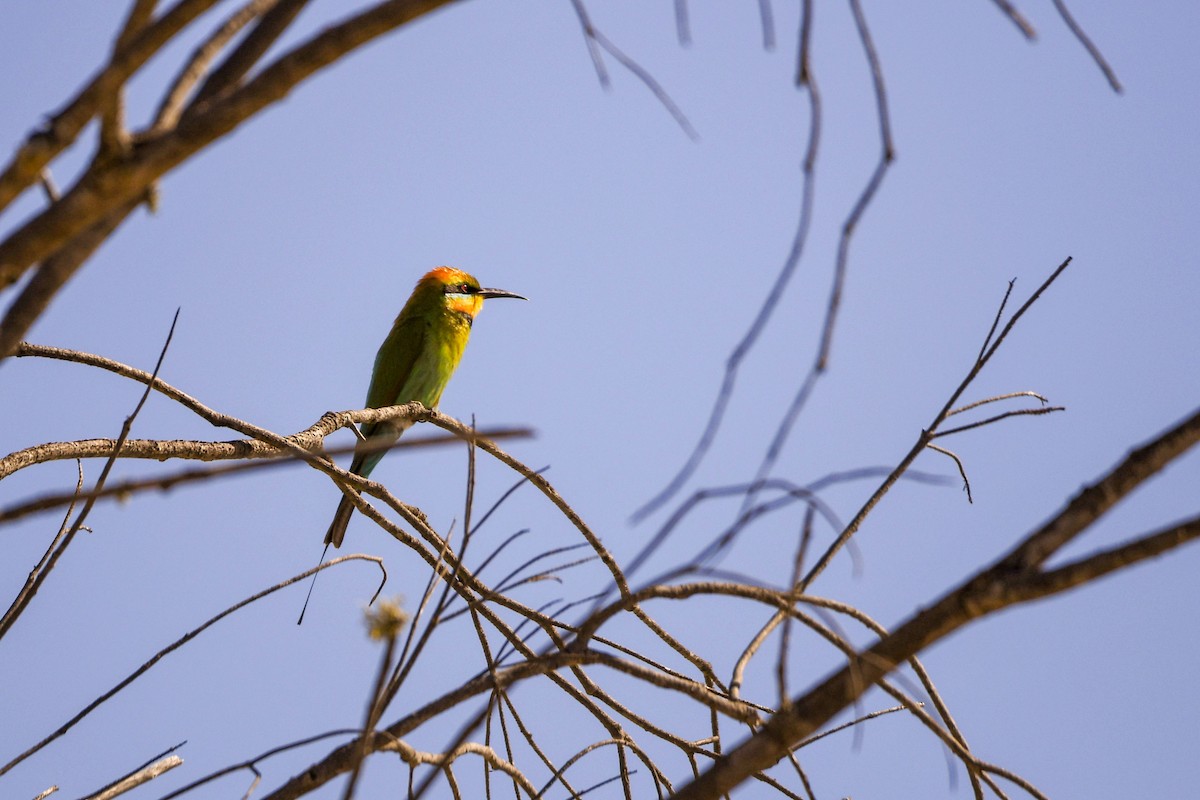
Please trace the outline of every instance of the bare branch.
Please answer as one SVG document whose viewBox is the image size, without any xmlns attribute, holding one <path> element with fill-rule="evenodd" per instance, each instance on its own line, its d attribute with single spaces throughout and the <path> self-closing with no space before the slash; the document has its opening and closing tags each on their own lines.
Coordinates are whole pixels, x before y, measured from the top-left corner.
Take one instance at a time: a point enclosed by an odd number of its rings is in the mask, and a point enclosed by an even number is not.
<svg viewBox="0 0 1200 800">
<path fill-rule="evenodd" d="M 1104 550 L 1071 562 L 1055 569 L 1037 574 L 1020 583 L 1018 590 L 1023 601 L 1061 592 L 1092 581 L 1118 570 L 1160 555 L 1188 542 L 1200 538 L 1200 517 L 1193 517 L 1113 548 Z"/>
<path fill-rule="evenodd" d="M 993 0 L 993 2 L 1001 11 L 1021 32 L 1026 38 L 1032 40 L 1036 38 L 1036 31 L 1024 16 L 1007 0 Z"/>
<path fill-rule="evenodd" d="M 677 38 L 680 45 L 686 47 L 691 44 L 691 36 L 688 4 L 687 0 L 675 0 L 674 7 L 677 34 Z"/>
<path fill-rule="evenodd" d="M 153 136 L 175 127 L 192 90 L 204 75 L 211 64 L 232 39 L 249 23 L 280 0 L 250 0 L 235 12 L 202 43 L 192 53 L 161 100 L 153 122 L 146 135 Z"/>
<path fill-rule="evenodd" d="M 125 204 L 102 218 L 91 227 L 82 231 L 42 263 L 33 277 L 11 304 L 0 321 L 0 362 L 14 354 L 22 338 L 46 309 L 56 294 L 84 263 L 124 221 L 138 204 L 134 202 Z"/>
<path fill-rule="evenodd" d="M 125 793 L 182 764 L 183 760 L 178 756 L 171 754 L 184 745 L 185 741 L 166 750 L 121 778 L 98 791 L 87 796 L 88 800 L 107 800 Z"/>
<path fill-rule="evenodd" d="M 612 85 L 596 40 L 594 36 L 594 29 L 585 5 L 582 0 L 570 0 L 580 23 L 586 44 L 601 87 L 607 89 Z"/>
<path fill-rule="evenodd" d="M 1031 397 L 1040 401 L 1043 405 L 1049 402 L 1047 398 L 1037 392 L 1029 391 L 1019 391 L 993 396 L 967 404 L 954 409 L 948 412 L 946 416 L 950 417 L 981 406 L 983 405 L 1019 397 Z"/>
<path fill-rule="evenodd" d="M 937 438 L 985 426 L 1015 416 L 1038 416 L 1067 410 L 1064 406 L 1049 406 L 1035 409 L 1022 409 L 1006 412 L 975 422 L 948 429 L 940 430 L 932 435 L 931 438 Z"/>
<path fill-rule="evenodd" d="M 1084 47 L 1103 74 L 1113 91 L 1119 94 L 1123 92 L 1123 88 L 1113 69 L 1108 63 L 1099 49 L 1076 21 L 1063 0 L 1053 0 L 1054 5 L 1069 30 Z"/>
<path fill-rule="evenodd" d="M 775 33 L 774 18 L 771 0 L 759 0 L 759 4 L 760 17 L 763 35 L 762 41 L 764 50 L 769 51 L 775 50 Z"/>
<path fill-rule="evenodd" d="M 232 605 L 185 634 L 176 641 L 159 651 L 112 688 L 97 698 L 52 733 L 16 757 L 0 768 L 1 776 L 63 735 L 103 703 L 110 699 L 154 666 L 163 658 L 181 647 L 221 620 L 262 598 L 304 579 L 317 572 L 348 561 L 361 560 L 374 562 L 383 570 L 382 558 L 365 554 L 350 554 L 324 563 L 261 591 Z"/>
<path fill-rule="evenodd" d="M 648 70 L 626 54 L 592 24 L 582 0 L 571 0 L 580 21 L 595 66 L 602 86 L 608 88 L 611 83 L 595 45 L 606 51 L 647 87 L 659 102 L 672 116 L 687 135 L 694 141 L 700 137 L 684 113 Z"/>
<path fill-rule="evenodd" d="M 1192 519 L 1139 540 L 1126 550 L 1105 551 L 1085 568 L 1086 559 L 1049 582 L 1037 567 L 1094 522 L 1108 508 L 1200 440 L 1200 409 L 1194 414 L 1139 449 L 1092 486 L 1084 490 L 1055 517 L 1020 543 L 1011 553 L 947 593 L 854 658 L 851 665 L 832 674 L 771 718 L 762 729 L 717 761 L 712 768 L 677 793 L 676 800 L 718 797 L 746 778 L 778 761 L 793 745 L 816 733 L 833 715 L 855 701 L 869 685 L 880 680 L 899 663 L 965 625 L 998 610 L 1068 588 L 1091 570 L 1106 572 L 1168 550 L 1200 537 L 1200 519 Z"/>
<path fill-rule="evenodd" d="M 164 13 L 112 59 L 63 109 L 50 119 L 44 129 L 31 135 L 0 174 L 0 212 L 4 209 L 37 178 L 53 158 L 74 142 L 83 129 L 126 81 L 133 74 L 198 16 L 215 4 L 218 0 L 180 0 L 172 8 Z M 0 289 L 9 286 L 24 270 L 0 258 Z"/>
<path fill-rule="evenodd" d="M 122 157 L 127 153 L 130 143 L 130 138 L 125 126 L 125 114 L 124 87 L 119 85 L 115 92 L 105 98 L 100 111 L 101 124 L 100 129 L 100 148 L 105 157 Z M 117 37 L 113 49 L 113 60 L 136 39 L 139 34 L 148 27 L 152 19 L 157 0 L 135 0 Z"/>
<path fill-rule="evenodd" d="M 125 160 L 95 160 L 61 200 L 30 219 L 0 243 L 0 289 L 16 281 L 29 267 L 46 259 L 113 213 L 112 209 L 134 208 L 162 175 L 227 134 L 266 107 L 282 99 L 301 82 L 348 53 L 403 24 L 448 4 L 452 0 L 384 0 L 326 29 L 280 56 L 246 83 L 216 97 L 184 118 L 178 127 L 154 137 L 140 139 L 134 156 Z M 64 148 L 93 116 L 103 98 L 114 93 L 129 74 L 166 42 L 159 37 L 183 16 L 177 9 L 210 5 L 214 0 L 180 0 L 179 5 L 140 35 L 118 58 L 119 66 L 111 64 L 69 108 L 52 122 L 51 133 L 32 137 L 0 179 L 0 209 L 39 175 L 50 159 Z M 0 357 L 8 354 L 27 327 L 5 326 L 0 331 Z"/>
<path fill-rule="evenodd" d="M 0 638 L 4 637 L 28 606 L 49 574 L 83 525 L 95 503 L 95 497 L 89 497 L 85 501 L 82 509 L 67 532 L 59 537 L 52 553 L 40 562 L 40 569 L 35 569 L 36 576 L 26 583 L 0 621 Z M 147 400 L 172 339 L 179 314 L 177 310 L 146 388 L 131 414 L 125 419 L 111 455 L 102 469 L 92 493 L 101 491 L 137 416 Z"/>
<path fill-rule="evenodd" d="M 960 458 L 956 454 L 949 450 L 930 443 L 926 446 L 932 450 L 944 454 L 953 460 L 958 469 L 963 482 L 963 488 L 967 495 L 968 503 L 973 503 L 973 499 L 969 481 L 966 474 L 964 466 Z"/>
<path fill-rule="evenodd" d="M 754 346 L 771 318 L 794 274 L 804 250 L 811 224 L 815 184 L 815 170 L 821 131 L 821 113 L 820 96 L 807 61 L 807 47 L 801 47 L 801 70 L 809 102 L 810 124 L 802 172 L 802 194 L 797 227 L 788 255 L 753 320 L 726 360 L 723 377 L 704 429 L 684 464 L 663 489 L 635 511 L 631 520 L 636 524 L 657 511 L 677 493 L 694 473 L 712 445 L 723 419 L 734 389 L 741 364 Z M 807 37 L 810 23 L 810 0 L 805 1 L 801 37 Z"/>
<path fill-rule="evenodd" d="M 1011 569 L 1019 570 L 1043 564 L 1055 553 L 1094 523 L 1120 500 L 1200 441 L 1200 407 L 1191 415 L 1130 454 L 1099 481 L 1081 491 L 1052 519 L 1020 543 L 1002 562 Z"/>
<path fill-rule="evenodd" d="M 192 102 L 193 107 L 200 107 L 207 101 L 241 81 L 285 31 L 307 4 L 308 0 L 276 0 L 265 9 L 256 25 L 233 52 L 227 57 L 220 67 L 210 74 L 198 91 Z"/>
<path fill-rule="evenodd" d="M 866 517 L 930 442 L 933 435 L 944 421 L 961 396 L 990 360 L 1017 322 L 1063 272 L 1072 260 L 1068 256 L 1011 317 L 994 341 L 990 332 L 987 340 L 993 342 L 984 349 L 964 378 L 950 396 L 927 429 L 923 431 L 907 454 L 863 506 L 834 542 L 818 560 L 802 582 L 801 588 L 806 590 L 828 565 L 836 554 L 857 531 Z M 992 332 L 997 327 L 993 321 Z"/>
<path fill-rule="evenodd" d="M 876 116 L 879 129 L 880 156 L 875 168 L 843 225 L 836 259 L 834 281 L 815 368 L 820 373 L 827 369 L 832 347 L 832 337 L 844 284 L 850 244 L 854 231 L 878 190 L 895 156 L 886 88 L 881 64 L 859 0 L 849 0 L 861 45 L 871 72 L 873 90 L 876 106 Z"/>
</svg>

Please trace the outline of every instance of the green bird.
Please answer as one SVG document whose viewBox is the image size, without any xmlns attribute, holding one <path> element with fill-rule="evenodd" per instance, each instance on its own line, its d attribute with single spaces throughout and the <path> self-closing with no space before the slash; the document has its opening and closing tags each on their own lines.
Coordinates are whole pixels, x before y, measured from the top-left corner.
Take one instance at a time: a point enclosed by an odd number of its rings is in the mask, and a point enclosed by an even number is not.
<svg viewBox="0 0 1200 800">
<path fill-rule="evenodd" d="M 378 351 L 366 399 L 366 407 L 376 408 L 418 401 L 430 409 L 435 408 L 465 349 L 474 319 L 481 309 L 485 298 L 525 298 L 509 291 L 481 287 L 474 277 L 458 269 L 444 266 L 433 269 L 420 279 Z M 403 422 L 368 423 L 362 427 L 363 438 L 372 445 L 395 442 L 410 424 Z M 340 547 L 355 506 L 348 496 L 343 496 L 325 538 L 325 544 Z M 366 478 L 386 453 L 382 450 L 370 453 L 356 453 L 349 471 Z"/>
</svg>

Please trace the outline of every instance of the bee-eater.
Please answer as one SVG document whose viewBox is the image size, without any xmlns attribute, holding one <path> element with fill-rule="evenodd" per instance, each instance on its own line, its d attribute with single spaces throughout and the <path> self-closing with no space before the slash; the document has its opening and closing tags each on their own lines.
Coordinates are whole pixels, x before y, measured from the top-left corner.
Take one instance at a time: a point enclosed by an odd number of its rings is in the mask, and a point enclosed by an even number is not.
<svg viewBox="0 0 1200 800">
<path fill-rule="evenodd" d="M 444 266 L 433 269 L 419 280 L 378 351 L 366 399 L 366 407 L 375 408 L 418 401 L 430 409 L 435 408 L 465 349 L 474 319 L 481 309 L 485 298 L 525 298 L 509 291 L 481 287 L 474 277 L 458 269 Z M 388 422 L 361 426 L 364 439 L 372 444 L 389 444 L 397 440 L 410 423 Z M 325 538 L 326 545 L 341 546 L 354 507 L 352 500 L 343 496 Z M 356 453 L 349 471 L 366 478 L 387 451 L 381 450 L 370 453 Z"/>
</svg>

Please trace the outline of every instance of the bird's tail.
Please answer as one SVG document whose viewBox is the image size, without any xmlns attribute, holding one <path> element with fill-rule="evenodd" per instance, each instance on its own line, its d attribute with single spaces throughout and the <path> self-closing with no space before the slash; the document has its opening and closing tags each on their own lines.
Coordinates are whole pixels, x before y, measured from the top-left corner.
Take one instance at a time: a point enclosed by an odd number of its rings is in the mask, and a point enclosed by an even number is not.
<svg viewBox="0 0 1200 800">
<path fill-rule="evenodd" d="M 337 509 L 334 517 L 327 531 L 325 538 L 326 545 L 332 544 L 335 548 L 339 548 L 344 538 L 348 524 L 355 508 L 349 497 L 343 495 Z"/>
</svg>

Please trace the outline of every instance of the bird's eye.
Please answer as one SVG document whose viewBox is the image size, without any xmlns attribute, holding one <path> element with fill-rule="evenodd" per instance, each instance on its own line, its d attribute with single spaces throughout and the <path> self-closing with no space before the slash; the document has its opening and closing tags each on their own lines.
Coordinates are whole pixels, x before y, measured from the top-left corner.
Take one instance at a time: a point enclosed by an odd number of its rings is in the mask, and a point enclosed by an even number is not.
<svg viewBox="0 0 1200 800">
<path fill-rule="evenodd" d="M 471 288 L 468 283 L 464 283 L 460 285 L 459 289 L 462 293 L 466 294 L 470 293 Z"/>
</svg>

